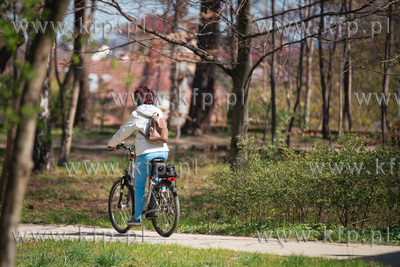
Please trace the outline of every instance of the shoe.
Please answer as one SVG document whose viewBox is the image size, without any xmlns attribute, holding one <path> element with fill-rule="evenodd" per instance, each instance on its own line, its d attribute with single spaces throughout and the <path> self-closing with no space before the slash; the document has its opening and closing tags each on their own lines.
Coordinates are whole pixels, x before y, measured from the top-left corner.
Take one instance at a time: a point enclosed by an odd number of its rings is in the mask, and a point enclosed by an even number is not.
<svg viewBox="0 0 400 267">
<path fill-rule="evenodd" d="M 127 224 L 131 226 L 141 226 L 142 224 L 142 220 L 141 218 L 137 218 L 133 216 L 130 220 L 128 220 Z"/>
</svg>

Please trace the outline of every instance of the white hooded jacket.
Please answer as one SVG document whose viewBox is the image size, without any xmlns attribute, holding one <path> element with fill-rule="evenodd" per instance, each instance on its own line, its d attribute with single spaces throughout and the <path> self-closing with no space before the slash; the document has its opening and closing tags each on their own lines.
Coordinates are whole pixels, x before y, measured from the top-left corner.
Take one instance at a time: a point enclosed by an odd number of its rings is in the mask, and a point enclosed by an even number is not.
<svg viewBox="0 0 400 267">
<path fill-rule="evenodd" d="M 146 132 L 148 126 L 149 126 L 151 117 L 154 113 L 158 113 L 160 117 L 164 117 L 161 111 L 157 106 L 151 105 L 143 104 L 133 111 L 125 123 L 110 140 L 108 144 L 109 147 L 115 147 L 125 139 L 129 137 L 132 133 L 136 133 L 135 143 L 136 153 L 137 156 L 154 152 L 169 151 L 167 143 L 154 142 L 150 142 L 146 140 L 142 134 Z M 141 133 L 137 133 L 140 131 Z"/>
</svg>

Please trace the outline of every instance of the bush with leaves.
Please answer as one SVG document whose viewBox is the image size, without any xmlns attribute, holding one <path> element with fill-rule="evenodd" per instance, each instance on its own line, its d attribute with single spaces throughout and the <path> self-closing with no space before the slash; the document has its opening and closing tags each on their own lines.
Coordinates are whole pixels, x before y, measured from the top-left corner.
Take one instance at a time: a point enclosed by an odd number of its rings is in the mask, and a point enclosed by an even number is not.
<svg viewBox="0 0 400 267">
<path fill-rule="evenodd" d="M 381 146 L 374 150 L 365 146 L 362 138 L 357 137 L 356 133 L 349 133 L 339 138 L 336 146 L 331 148 L 316 145 L 308 152 L 302 152 L 295 148 L 279 147 L 275 149 L 262 149 L 260 144 L 249 138 L 241 138 L 240 148 L 246 163 L 237 168 L 231 168 L 229 164 L 222 165 L 219 171 L 214 175 L 213 180 L 217 186 L 214 192 L 222 212 L 231 220 L 240 220 L 247 223 L 263 224 L 272 217 L 280 224 L 309 223 L 339 224 L 346 227 L 387 226 L 399 223 L 399 211 L 400 189 L 399 177 L 400 167 L 400 153 L 397 147 Z M 390 162 L 395 162 L 390 170 Z M 383 171 L 378 166 L 382 166 Z"/>
</svg>

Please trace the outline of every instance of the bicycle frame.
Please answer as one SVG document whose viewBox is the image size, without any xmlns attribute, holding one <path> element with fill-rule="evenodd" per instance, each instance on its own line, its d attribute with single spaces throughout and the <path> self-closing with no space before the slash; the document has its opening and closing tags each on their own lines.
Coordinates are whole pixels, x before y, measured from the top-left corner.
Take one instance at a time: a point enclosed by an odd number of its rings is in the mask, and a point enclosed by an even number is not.
<svg viewBox="0 0 400 267">
<path fill-rule="evenodd" d="M 160 211 L 161 209 L 159 204 L 155 196 L 154 186 L 155 184 L 152 179 L 149 179 L 148 186 L 148 193 L 145 197 L 146 200 L 144 204 L 144 214 Z M 131 179 L 131 183 L 128 183 L 128 186 L 132 186 L 132 188 L 135 184 L 135 159 L 136 159 L 134 151 L 134 146 L 130 146 L 126 147 L 126 146 L 122 144 L 121 147 L 122 147 L 129 150 L 130 154 L 129 161 L 129 169 L 128 171 L 124 170 L 124 176 L 129 175 Z M 156 209 L 148 210 L 148 209 L 150 202 L 152 196 L 158 208 Z M 122 193 L 119 200 L 119 205 L 122 200 Z M 123 190 L 123 185 L 122 183 L 121 189 Z"/>
<path fill-rule="evenodd" d="M 144 214 L 160 211 L 161 209 L 159 204 L 155 196 L 154 187 L 154 183 L 150 178 L 149 180 L 148 195 L 144 198 L 148 200 L 147 201 L 145 204 L 144 210 Z M 152 196 L 158 208 L 150 210 L 148 210 L 148 209 L 150 202 Z"/>
</svg>

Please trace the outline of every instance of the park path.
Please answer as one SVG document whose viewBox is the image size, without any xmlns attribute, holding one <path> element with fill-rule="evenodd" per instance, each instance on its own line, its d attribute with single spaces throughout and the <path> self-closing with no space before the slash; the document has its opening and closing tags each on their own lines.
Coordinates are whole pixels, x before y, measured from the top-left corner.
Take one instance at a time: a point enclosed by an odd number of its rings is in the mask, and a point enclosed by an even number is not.
<svg viewBox="0 0 400 267">
<path fill-rule="evenodd" d="M 144 242 L 156 244 L 176 244 L 198 248 L 218 248 L 229 249 L 237 251 L 256 252 L 266 253 L 278 255 L 290 255 L 294 254 L 315 257 L 323 257 L 341 259 L 358 258 L 376 261 L 393 266 L 400 266 L 400 246 L 372 245 L 368 244 L 352 243 L 348 245 L 343 243 L 318 241 L 298 242 L 294 240 L 284 241 L 279 242 L 275 239 L 259 242 L 258 238 L 209 235 L 175 233 L 170 238 L 164 238 L 160 236 L 155 232 L 145 230 L 141 227 L 132 228 L 129 234 L 118 234 L 114 229 L 71 225 L 46 225 L 20 224 L 16 236 L 39 240 L 43 238 L 50 238 L 59 240 L 60 238 L 73 239 L 78 239 L 82 242 L 88 241 L 105 242 L 115 241 L 132 243 L 137 242 Z M 20 237 L 19 242 L 24 241 Z"/>
</svg>

